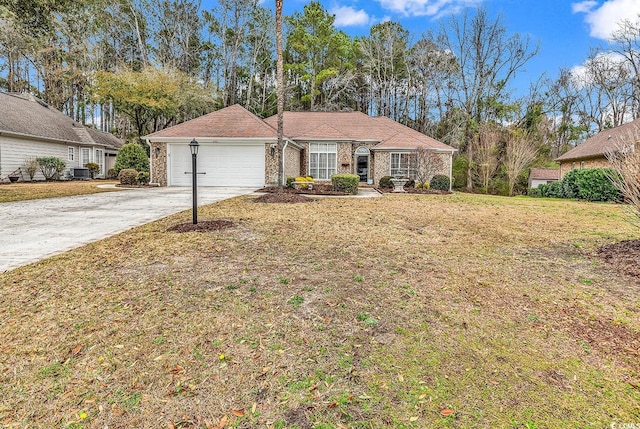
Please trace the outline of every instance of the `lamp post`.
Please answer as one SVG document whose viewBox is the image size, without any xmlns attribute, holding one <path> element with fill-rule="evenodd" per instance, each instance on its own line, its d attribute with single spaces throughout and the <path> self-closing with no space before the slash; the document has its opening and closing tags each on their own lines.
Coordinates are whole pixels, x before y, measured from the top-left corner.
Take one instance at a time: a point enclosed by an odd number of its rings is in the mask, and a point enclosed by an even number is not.
<svg viewBox="0 0 640 429">
<path fill-rule="evenodd" d="M 193 207 L 192 211 L 193 217 L 193 224 L 197 224 L 197 167 L 196 162 L 199 145 L 198 141 L 194 138 L 189 144 L 190 149 L 192 157 L 192 193 Z"/>
</svg>

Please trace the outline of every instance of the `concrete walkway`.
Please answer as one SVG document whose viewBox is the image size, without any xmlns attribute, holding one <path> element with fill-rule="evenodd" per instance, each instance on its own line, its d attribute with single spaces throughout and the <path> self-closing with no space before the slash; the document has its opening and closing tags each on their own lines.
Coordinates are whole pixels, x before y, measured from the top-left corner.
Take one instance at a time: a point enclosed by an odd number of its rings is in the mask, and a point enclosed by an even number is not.
<svg viewBox="0 0 640 429">
<path fill-rule="evenodd" d="M 111 236 L 129 229 L 191 208 L 191 187 L 128 189 L 120 191 L 86 195 L 5 203 L 0 203 L 0 273 Z M 198 189 L 198 205 L 208 204 L 233 197 L 252 193 L 256 188 L 231 188 L 203 187 Z"/>
</svg>

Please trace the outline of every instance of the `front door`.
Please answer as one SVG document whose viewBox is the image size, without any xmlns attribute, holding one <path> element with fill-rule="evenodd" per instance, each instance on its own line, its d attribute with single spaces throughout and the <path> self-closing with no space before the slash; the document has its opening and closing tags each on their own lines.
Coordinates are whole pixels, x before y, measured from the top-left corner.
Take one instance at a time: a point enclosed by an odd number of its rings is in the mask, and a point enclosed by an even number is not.
<svg viewBox="0 0 640 429">
<path fill-rule="evenodd" d="M 369 155 L 358 155 L 356 158 L 356 163 L 357 173 L 361 182 L 367 182 L 368 178 L 369 168 Z"/>
</svg>

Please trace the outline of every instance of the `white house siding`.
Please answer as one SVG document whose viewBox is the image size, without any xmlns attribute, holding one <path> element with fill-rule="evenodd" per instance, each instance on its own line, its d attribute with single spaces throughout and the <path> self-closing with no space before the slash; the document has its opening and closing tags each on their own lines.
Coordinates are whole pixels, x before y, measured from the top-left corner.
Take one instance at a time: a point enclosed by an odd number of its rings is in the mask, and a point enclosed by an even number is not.
<svg viewBox="0 0 640 429">
<path fill-rule="evenodd" d="M 32 158 L 53 156 L 58 157 L 64 160 L 66 164 L 66 169 L 65 174 L 72 168 L 79 167 L 79 145 L 60 143 L 55 143 L 30 140 L 0 135 L 0 178 L 5 178 L 13 172 L 24 165 L 25 160 Z M 68 159 L 68 147 L 75 147 L 75 161 L 69 161 Z M 45 180 L 42 174 L 39 170 L 35 175 L 34 180 Z M 92 160 L 95 155 L 95 149 L 91 146 L 91 154 Z M 23 180 L 29 180 L 29 176 L 23 171 Z"/>
</svg>

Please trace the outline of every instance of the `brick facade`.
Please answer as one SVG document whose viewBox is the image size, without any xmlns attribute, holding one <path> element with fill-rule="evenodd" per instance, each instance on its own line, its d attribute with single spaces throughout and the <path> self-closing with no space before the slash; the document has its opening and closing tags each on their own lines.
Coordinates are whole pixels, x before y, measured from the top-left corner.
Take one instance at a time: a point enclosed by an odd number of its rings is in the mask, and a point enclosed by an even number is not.
<svg viewBox="0 0 640 429">
<path fill-rule="evenodd" d="M 598 157 L 587 159 L 568 161 L 561 161 L 560 166 L 560 178 L 563 178 L 565 174 L 574 169 L 602 168 L 611 168 L 611 165 L 604 155 L 600 157 Z"/>
<path fill-rule="evenodd" d="M 152 142 L 150 151 L 151 155 L 151 170 L 152 172 L 151 183 L 157 184 L 164 187 L 168 185 L 167 172 L 167 143 L 162 143 Z"/>
<path fill-rule="evenodd" d="M 265 184 L 269 186 L 272 185 L 277 185 L 278 169 L 278 156 L 276 144 L 265 144 Z M 301 169 L 301 151 L 292 145 L 288 144 L 285 149 L 285 158 L 284 171 L 285 181 L 287 177 L 297 177 L 304 173 Z M 274 153 L 272 156 L 272 146 L 274 149 Z"/>
</svg>

